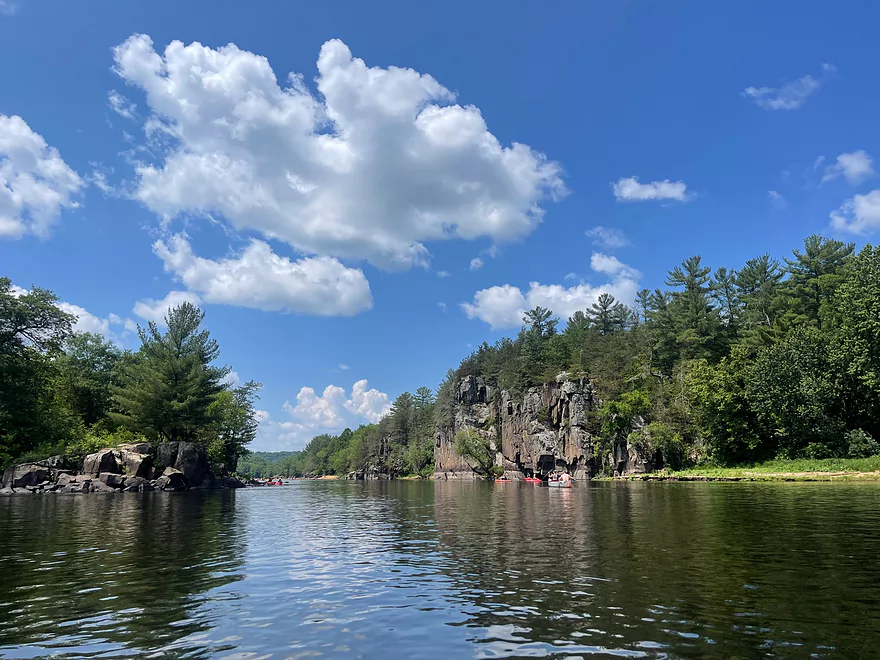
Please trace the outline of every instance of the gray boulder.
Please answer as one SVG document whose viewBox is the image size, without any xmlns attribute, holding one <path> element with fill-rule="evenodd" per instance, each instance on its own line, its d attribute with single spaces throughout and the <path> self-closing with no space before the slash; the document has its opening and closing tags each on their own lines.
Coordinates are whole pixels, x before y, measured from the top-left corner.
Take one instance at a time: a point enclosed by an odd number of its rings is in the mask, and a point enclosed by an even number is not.
<svg viewBox="0 0 880 660">
<path fill-rule="evenodd" d="M 50 476 L 50 472 L 47 466 L 36 464 L 21 464 L 9 467 L 4 472 L 2 479 L 2 487 L 6 488 L 23 489 L 29 486 L 33 486 L 49 480 Z"/>
<path fill-rule="evenodd" d="M 160 469 L 171 467 L 185 474 L 188 486 L 201 484 L 209 473 L 207 454 L 204 446 L 193 442 L 175 441 L 158 444 L 156 455 L 156 466 Z"/>
<path fill-rule="evenodd" d="M 138 443 L 126 443 L 119 446 L 119 451 L 127 451 L 152 456 L 155 454 L 155 449 L 153 445 L 147 442 L 142 442 Z"/>
<path fill-rule="evenodd" d="M 85 478 L 84 480 L 71 482 L 64 486 L 59 492 L 69 494 L 88 493 L 91 489 L 91 480 Z"/>
<path fill-rule="evenodd" d="M 100 480 L 93 480 L 90 485 L 89 492 L 102 493 L 113 493 L 117 492 L 117 489 L 107 484 Z"/>
<path fill-rule="evenodd" d="M 162 474 L 156 481 L 156 487 L 163 490 L 172 491 L 188 490 L 189 483 L 185 474 L 181 471 L 172 467 L 167 467 Z"/>
<path fill-rule="evenodd" d="M 98 477 L 98 481 L 112 488 L 122 488 L 126 479 L 124 475 L 112 473 L 108 473 L 100 473 Z"/>
<path fill-rule="evenodd" d="M 151 477 L 153 473 L 153 460 L 152 456 L 144 452 L 139 452 L 124 448 L 120 448 L 119 453 L 119 461 L 125 474 L 145 478 Z M 141 445 L 133 445 L 139 447 Z"/>
<path fill-rule="evenodd" d="M 121 467 L 118 460 L 118 452 L 111 449 L 103 449 L 95 453 L 86 456 L 83 463 L 83 472 L 87 474 L 97 475 L 103 472 L 116 473 L 121 473 Z"/>
</svg>

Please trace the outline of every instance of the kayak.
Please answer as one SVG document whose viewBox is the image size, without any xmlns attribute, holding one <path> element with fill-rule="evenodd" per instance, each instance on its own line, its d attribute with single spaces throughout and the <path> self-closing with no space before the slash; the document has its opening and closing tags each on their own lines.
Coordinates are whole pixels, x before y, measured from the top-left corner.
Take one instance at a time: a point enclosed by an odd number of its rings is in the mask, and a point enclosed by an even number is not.
<svg viewBox="0 0 880 660">
<path fill-rule="evenodd" d="M 495 483 L 508 483 L 513 481 L 512 479 L 506 478 L 496 478 L 494 479 Z"/>
<path fill-rule="evenodd" d="M 541 479 L 533 477 L 526 477 L 525 476 L 524 481 L 530 483 L 536 483 L 540 484 L 542 481 Z"/>
</svg>

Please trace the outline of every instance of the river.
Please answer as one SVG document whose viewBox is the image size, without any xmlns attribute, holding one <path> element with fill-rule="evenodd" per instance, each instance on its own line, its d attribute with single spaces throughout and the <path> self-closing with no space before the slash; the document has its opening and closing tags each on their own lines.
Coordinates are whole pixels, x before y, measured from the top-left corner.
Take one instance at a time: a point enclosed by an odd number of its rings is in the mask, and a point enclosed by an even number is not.
<svg viewBox="0 0 880 660">
<path fill-rule="evenodd" d="M 305 481 L 282 487 L 245 489 L 238 492 L 0 497 L 0 658 L 70 657 L 235 658 L 361 657 L 366 658 L 625 657 L 640 658 L 868 658 L 880 655 L 880 484 L 579 483 L 569 491 L 521 484 Z"/>
</svg>

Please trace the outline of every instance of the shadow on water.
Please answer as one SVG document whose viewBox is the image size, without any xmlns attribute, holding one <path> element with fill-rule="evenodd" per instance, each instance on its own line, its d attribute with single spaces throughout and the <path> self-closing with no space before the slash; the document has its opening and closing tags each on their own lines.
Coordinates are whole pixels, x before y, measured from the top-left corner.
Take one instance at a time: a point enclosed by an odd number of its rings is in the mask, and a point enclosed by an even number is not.
<svg viewBox="0 0 880 660">
<path fill-rule="evenodd" d="M 80 496 L 43 496 L 2 498 L 0 507 L 0 657 L 86 657 L 99 655 L 132 656 L 160 649 L 181 638 L 194 635 L 213 626 L 205 595 L 210 592 L 212 601 L 223 598 L 223 587 L 240 578 L 242 544 L 236 535 L 235 492 L 171 494 L 164 493 Z"/>
<path fill-rule="evenodd" d="M 402 482 L 300 482 L 291 486 L 224 493 L 138 494 L 111 496 L 7 498 L 0 501 L 0 657 L 298 658 L 308 656 L 380 658 L 526 657 L 777 658 L 872 658 L 880 646 L 879 537 L 880 489 L 876 484 L 581 484 L 568 491 L 517 484 Z"/>
</svg>

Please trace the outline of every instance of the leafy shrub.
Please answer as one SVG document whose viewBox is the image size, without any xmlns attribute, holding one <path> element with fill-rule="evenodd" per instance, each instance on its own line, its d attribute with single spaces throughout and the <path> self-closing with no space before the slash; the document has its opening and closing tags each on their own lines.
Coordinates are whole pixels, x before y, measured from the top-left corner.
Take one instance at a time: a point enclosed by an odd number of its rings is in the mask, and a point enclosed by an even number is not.
<svg viewBox="0 0 880 660">
<path fill-rule="evenodd" d="M 867 458 L 873 456 L 880 455 L 880 443 L 873 439 L 871 435 L 861 429 L 853 429 L 845 435 L 848 458 Z"/>
<path fill-rule="evenodd" d="M 685 446 L 681 435 L 663 422 L 651 422 L 645 429 L 645 434 L 649 440 L 655 452 L 659 452 L 662 458 L 663 465 L 674 470 L 682 469 L 685 459 Z"/>
</svg>

